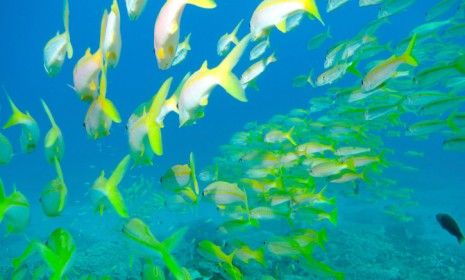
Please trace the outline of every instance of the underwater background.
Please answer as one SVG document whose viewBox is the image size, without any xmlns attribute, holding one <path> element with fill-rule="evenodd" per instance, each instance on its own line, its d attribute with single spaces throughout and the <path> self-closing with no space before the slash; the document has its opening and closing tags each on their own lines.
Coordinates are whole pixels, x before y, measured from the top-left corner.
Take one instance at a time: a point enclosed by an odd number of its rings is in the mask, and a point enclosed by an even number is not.
<svg viewBox="0 0 465 280">
<path fill-rule="evenodd" d="M 128 152 L 127 120 L 137 106 L 151 98 L 168 76 L 174 77 L 174 84 L 178 84 L 187 72 L 195 72 L 206 59 L 212 67 L 223 60 L 216 53 L 218 39 L 244 18 L 239 38 L 247 34 L 249 20 L 260 0 L 217 0 L 217 8 L 209 10 L 187 5 L 182 18 L 181 40 L 190 32 L 192 49 L 182 63 L 163 71 L 158 68 L 153 49 L 153 24 L 164 1 L 148 1 L 138 21 L 131 21 L 127 15 L 124 1 L 120 1 L 122 48 L 118 67 L 108 70 L 108 93 L 121 115 L 122 123 L 112 125 L 110 136 L 95 140 L 86 135 L 83 122 L 88 106 L 79 100 L 71 87 L 73 67 L 89 46 L 94 52 L 98 47 L 101 17 L 104 9 L 109 9 L 112 1 L 76 1 L 70 0 L 70 33 L 74 51 L 74 59 L 65 61 L 59 74 L 51 79 L 43 69 L 43 48 L 56 31 L 62 29 L 62 1 L 3 1 L 0 11 L 0 82 L 19 108 L 29 111 L 40 127 L 43 136 L 50 125 L 39 99 L 46 101 L 63 133 L 66 150 L 61 164 L 68 189 L 66 205 L 60 216 L 51 218 L 43 213 L 39 200 L 42 187 L 56 176 L 54 167 L 45 161 L 42 139 L 34 153 L 22 153 L 19 146 L 20 129 L 10 129 L 1 131 L 11 142 L 15 151 L 12 161 L 0 167 L 0 177 L 8 194 L 16 186 L 30 202 L 30 224 L 24 232 L 10 235 L 3 227 L 0 232 L 0 278 L 12 279 L 12 260 L 23 252 L 31 239 L 44 240 L 59 226 L 73 235 L 77 250 L 66 276 L 70 279 L 110 276 L 114 279 L 139 279 L 146 255 L 154 255 L 123 236 L 121 229 L 126 222 L 113 211 L 106 211 L 102 216 L 95 210 L 88 192 L 102 169 L 110 173 Z M 387 128 L 373 129 L 369 132 L 382 140 L 373 146 L 387 150 L 388 166 L 361 185 L 358 195 L 350 193 L 351 184 L 327 187 L 332 197 L 336 197 L 338 215 L 337 224 L 320 221 L 329 233 L 324 249 L 315 249 L 318 259 L 345 274 L 345 279 L 465 279 L 464 248 L 438 224 L 435 217 L 437 213 L 450 213 L 460 226 L 465 224 L 465 154 L 461 151 L 442 149 L 444 138 L 440 133 L 419 138 L 404 136 L 405 126 L 399 125 L 400 136 L 387 137 Z M 218 87 L 213 90 L 204 117 L 194 125 L 180 127 L 175 113 L 166 117 L 162 130 L 164 155 L 155 157 L 152 165 L 130 167 L 119 187 L 125 199 L 130 217 L 140 217 L 161 240 L 177 229 L 187 225 L 186 239 L 174 253 L 184 268 L 195 267 L 200 260 L 195 251 L 197 241 L 204 239 L 219 241 L 215 225 L 209 225 L 210 219 L 216 220 L 219 215 L 214 204 L 205 202 L 194 209 L 169 207 L 159 179 L 174 165 L 188 163 L 190 152 L 194 153 L 198 173 L 211 165 L 226 152 L 220 147 L 227 144 L 235 133 L 253 128 L 250 123 L 265 124 L 278 115 L 289 114 L 293 109 L 310 109 L 312 99 L 326 96 L 332 87 L 344 88 L 360 82 L 359 77 L 349 74 L 328 87 L 294 87 L 294 77 L 313 69 L 320 74 L 327 51 L 336 43 L 353 37 L 378 16 L 379 5 L 359 8 L 358 1 L 352 0 L 330 13 L 325 12 L 326 1 L 316 1 L 326 26 L 305 17 L 295 29 L 285 34 L 273 29 L 270 35 L 271 46 L 267 53 L 274 52 L 277 58 L 256 81 L 260 90 L 246 89 L 248 102 L 238 102 Z M 392 53 L 401 53 L 405 47 L 399 47 L 415 27 L 425 22 L 425 15 L 439 0 L 421 0 L 413 3 L 405 10 L 389 17 L 389 23 L 382 25 L 375 35 L 380 44 L 390 43 L 395 51 L 385 51 L 378 59 L 388 58 Z M 326 279 L 332 276 L 312 273 L 312 269 L 290 273 L 290 267 L 302 265 L 295 259 L 281 258 L 267 268 L 243 268 L 244 279 L 263 279 L 252 271 L 266 271 L 276 279 Z M 364 191 L 364 185 L 377 184 L 392 190 L 392 194 L 373 200 Z M 306 46 L 310 38 L 325 31 L 329 27 L 332 35 L 319 48 L 309 51 Z M 7 121 L 10 111 L 6 94 L 0 95 L 0 119 L 2 124 Z M 194 273 L 190 272 L 193 279 L 229 279 L 227 274 Z M 249 66 L 249 48 L 233 72 L 239 75 Z M 409 202 L 393 215 L 385 214 L 394 205 L 400 205 L 399 196 Z M 280 232 L 281 223 L 267 225 L 266 233 Z M 407 115 L 399 117 L 403 123 L 416 122 L 415 116 Z M 421 157 L 409 156 L 405 153 L 412 150 L 422 153 Z M 325 116 L 326 111 L 312 113 L 311 119 Z M 455 39 L 465 53 L 463 33 L 461 38 Z M 452 17 L 457 10 L 450 10 L 442 18 Z M 39 261 L 34 259 L 29 266 L 32 271 Z M 229 165 L 242 164 L 228 157 Z M 396 181 L 391 188 L 388 183 L 382 179 Z M 164 267 L 155 253 L 154 261 Z M 285 267 L 278 274 L 279 261 Z M 200 181 L 201 190 L 209 183 Z M 448 38 L 440 41 L 447 48 Z M 457 94 L 464 95 L 463 86 Z"/>
</svg>

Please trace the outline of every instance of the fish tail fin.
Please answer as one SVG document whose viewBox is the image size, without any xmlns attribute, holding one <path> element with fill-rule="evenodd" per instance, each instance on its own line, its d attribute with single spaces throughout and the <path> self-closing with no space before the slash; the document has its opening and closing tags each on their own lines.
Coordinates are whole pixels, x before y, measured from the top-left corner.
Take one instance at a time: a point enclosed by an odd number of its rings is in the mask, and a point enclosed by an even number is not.
<svg viewBox="0 0 465 280">
<path fill-rule="evenodd" d="M 417 37 L 417 36 L 418 35 L 414 34 L 411 39 L 408 45 L 407 49 L 402 56 L 405 62 L 406 63 L 410 65 L 415 67 L 418 66 L 418 62 L 416 58 L 412 56 L 413 49 L 415 45 Z"/>
<path fill-rule="evenodd" d="M 295 140 L 293 139 L 292 134 L 294 130 L 294 127 L 292 127 L 285 135 L 286 139 L 293 145 L 296 146 L 297 144 Z"/>
<path fill-rule="evenodd" d="M 303 3 L 305 11 L 311 16 L 316 18 L 322 25 L 325 25 L 322 19 L 317 6 L 315 2 L 315 0 L 301 0 Z"/>
<path fill-rule="evenodd" d="M 459 132 L 460 129 L 454 121 L 454 119 L 456 115 L 456 111 L 454 111 L 447 117 L 446 122 L 447 126 L 453 131 L 455 132 Z"/>
<path fill-rule="evenodd" d="M 325 228 L 324 228 L 317 232 L 317 244 L 323 249 L 326 242 L 328 239 L 327 232 Z"/>
<path fill-rule="evenodd" d="M 117 0 L 113 0 L 111 7 L 111 11 L 115 13 L 115 14 L 119 16 L 120 14 L 119 8 Z"/>
<path fill-rule="evenodd" d="M 173 251 L 180 243 L 184 237 L 188 229 L 187 227 L 183 227 L 175 232 L 164 240 L 162 243 L 163 247 L 169 252 Z"/>
<path fill-rule="evenodd" d="M 119 123 L 121 122 L 121 118 L 119 113 L 115 106 L 110 100 L 106 98 L 107 84 L 107 64 L 106 60 L 103 64 L 101 77 L 100 80 L 100 93 L 98 98 L 100 100 L 103 112 L 114 122 Z"/>
<path fill-rule="evenodd" d="M 73 48 L 70 40 L 69 23 L 69 2 L 68 0 L 64 0 L 64 8 L 63 17 L 65 32 L 67 35 L 67 43 L 66 47 L 67 51 L 67 55 L 68 59 L 71 59 L 73 56 Z"/>
<path fill-rule="evenodd" d="M 234 48 L 219 65 L 215 68 L 213 70 L 218 78 L 220 84 L 226 91 L 229 94 L 236 99 L 243 102 L 247 101 L 244 90 L 239 79 L 232 72 L 232 70 L 238 62 L 246 48 L 250 40 L 250 35 L 246 35 Z"/>
<path fill-rule="evenodd" d="M 264 248 L 263 247 L 258 249 L 257 248 L 255 256 L 255 260 L 264 267 L 266 267 L 265 252 Z"/>
<path fill-rule="evenodd" d="M 276 59 L 275 53 L 273 53 L 266 59 L 266 63 L 265 64 L 267 65 L 277 61 L 277 57 Z"/>
<path fill-rule="evenodd" d="M 240 44 L 239 43 L 239 41 L 237 37 L 237 34 L 244 20 L 245 19 L 241 19 L 238 24 L 237 24 L 233 30 L 230 35 L 231 39 L 231 43 L 232 42 L 236 45 Z"/>
<path fill-rule="evenodd" d="M 186 0 L 186 4 L 189 4 L 194 5 L 201 8 L 207 9 L 211 9 L 215 8 L 217 4 L 216 4 L 215 0 Z"/>
<path fill-rule="evenodd" d="M 157 93 L 153 99 L 146 121 L 149 142 L 153 152 L 160 157 L 163 153 L 163 148 L 161 132 L 161 127 L 156 121 L 157 118 L 165 101 L 171 85 L 172 77 L 170 77 L 164 82 Z"/>
<path fill-rule="evenodd" d="M 7 95 L 8 100 L 12 111 L 12 114 L 8 120 L 3 127 L 3 129 L 9 128 L 9 127 L 23 123 L 27 117 L 27 115 L 20 111 L 15 104 L 9 95 Z"/>
<path fill-rule="evenodd" d="M 328 219 L 333 225 L 337 225 L 338 215 L 338 211 L 336 207 L 335 209 L 334 209 L 329 213 L 329 217 Z"/>
<path fill-rule="evenodd" d="M 353 61 L 347 69 L 347 71 L 358 77 L 362 77 L 362 75 L 357 68 L 359 61 Z"/>
<path fill-rule="evenodd" d="M 109 201 L 119 215 L 125 218 L 129 216 L 128 215 L 124 201 L 122 196 L 119 190 L 118 191 L 118 186 L 122 179 L 126 171 L 130 161 L 130 155 L 126 155 L 118 165 L 106 183 L 107 195 Z"/>
<path fill-rule="evenodd" d="M 192 182 L 194 186 L 194 191 L 196 195 L 199 195 L 200 191 L 199 190 L 199 186 L 196 174 L 196 170 L 195 163 L 194 155 L 191 151 L 190 156 L 190 161 L 189 166 L 191 171 L 190 174 Z"/>
<path fill-rule="evenodd" d="M 312 88 L 316 88 L 316 85 L 313 79 L 314 71 L 314 69 L 312 68 L 309 73 L 307 77 L 307 80 L 306 80 L 310 85 Z"/>
</svg>

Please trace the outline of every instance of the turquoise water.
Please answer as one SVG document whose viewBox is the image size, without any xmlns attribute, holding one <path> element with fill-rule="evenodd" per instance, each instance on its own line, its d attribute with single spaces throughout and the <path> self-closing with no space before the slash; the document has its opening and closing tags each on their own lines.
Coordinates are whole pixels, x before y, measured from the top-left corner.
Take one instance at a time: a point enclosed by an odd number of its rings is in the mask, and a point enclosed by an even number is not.
<svg viewBox="0 0 465 280">
<path fill-rule="evenodd" d="M 86 134 L 83 121 L 89 105 L 80 101 L 73 90 L 73 68 L 89 46 L 93 52 L 98 48 L 101 18 L 104 9 L 110 9 L 111 1 L 74 1 L 70 0 L 70 34 L 74 52 L 73 59 L 65 61 L 59 74 L 51 79 L 43 69 L 43 48 L 57 30 L 63 31 L 63 2 L 7 2 L 0 11 L 0 62 L 0 83 L 21 110 L 30 112 L 39 125 L 41 134 L 38 146 L 32 153 L 20 152 L 20 128 L 16 127 L 1 131 L 14 146 L 14 156 L 8 164 L 0 166 L 0 177 L 9 195 L 15 187 L 30 201 L 30 223 L 24 231 L 12 235 L 2 226 L 0 242 L 0 278 L 11 279 L 13 271 L 12 260 L 20 255 L 32 239 L 44 242 L 56 228 L 63 228 L 71 234 L 77 249 L 66 275 L 70 279 L 110 276 L 114 279 L 139 279 L 147 257 L 163 269 L 168 278 L 173 278 L 159 255 L 126 237 L 121 231 L 130 218 L 141 218 L 160 241 L 186 225 L 187 232 L 173 252 L 179 264 L 187 269 L 193 279 L 230 279 L 235 277 L 223 271 L 222 261 L 213 261 L 198 252 L 199 241 L 212 240 L 230 254 L 237 246 L 234 242 L 239 240 L 254 248 L 264 248 L 267 266 L 233 260 L 245 279 L 264 279 L 265 275 L 279 279 L 327 279 L 333 275 L 306 264 L 301 257 L 310 251 L 314 258 L 345 274 L 346 279 L 462 279 L 465 269 L 462 260 L 465 253 L 455 239 L 438 225 L 434 215 L 444 212 L 451 214 L 460 225 L 465 224 L 462 189 L 465 176 L 464 151 L 448 151 L 441 147 L 448 133 L 435 133 L 422 137 L 406 137 L 405 132 L 411 124 L 419 120 L 445 118 L 453 111 L 463 112 L 463 104 L 426 117 L 399 111 L 401 123 L 387 117 L 371 121 L 345 117 L 338 113 L 346 104 L 330 91 L 360 84 L 360 78 L 349 73 L 328 87 L 293 87 L 293 78 L 314 69 L 314 78 L 324 70 L 323 63 L 328 50 L 340 42 L 353 38 L 376 17 L 381 6 L 359 7 L 357 1 L 352 0 L 330 13 L 326 13 L 326 1 L 317 1 L 325 26 L 305 16 L 295 29 L 285 34 L 273 29 L 270 35 L 271 46 L 263 58 L 274 52 L 277 58 L 256 81 L 260 90 L 246 89 L 248 102 L 239 102 L 219 88 L 214 88 L 203 117 L 194 125 L 180 127 L 176 114 L 167 115 L 162 131 L 164 155 L 154 157 L 152 166 L 135 165 L 133 161 L 119 186 L 130 217 L 122 218 L 111 207 L 100 216 L 91 200 L 91 188 L 102 169 L 109 176 L 120 160 L 129 153 L 126 123 L 130 116 L 141 103 L 148 101 L 168 77 L 174 77 L 171 93 L 187 72 L 195 72 L 206 59 L 211 68 L 223 60 L 216 53 L 218 39 L 244 18 L 239 39 L 247 34 L 251 16 L 260 1 L 240 0 L 220 0 L 212 11 L 187 5 L 181 21 L 181 41 L 190 32 L 192 49 L 182 63 L 164 71 L 158 69 L 153 50 L 153 26 L 163 1 L 149 1 L 137 22 L 128 19 L 124 0 L 118 2 L 121 14 L 122 52 L 117 68 L 108 68 L 108 95 L 119 111 L 123 122 L 112 126 L 109 136 L 94 140 Z M 296 144 L 303 144 L 317 134 L 320 140 L 328 140 L 328 130 L 315 128 L 321 121 L 327 126 L 342 122 L 349 127 L 359 126 L 366 129 L 367 138 L 346 138 L 336 141 L 336 146 L 370 146 L 374 155 L 384 154 L 387 162 L 367 172 L 367 180 L 339 185 L 320 178 L 315 179 L 316 191 L 327 185 L 327 197 L 336 197 L 336 204 L 325 210 L 338 209 L 337 224 L 297 216 L 291 219 L 299 228 L 326 229 L 328 237 L 323 248 L 316 245 L 294 257 L 279 256 L 267 249 L 275 237 L 292 235 L 296 226 L 279 217 L 264 221 L 259 226 L 237 233 L 222 234 L 218 229 L 222 223 L 231 219 L 230 214 L 219 211 L 210 197 L 198 193 L 199 203 L 175 203 L 175 192 L 160 185 L 160 178 L 175 164 L 188 164 L 191 151 L 195 155 L 196 169 L 201 191 L 216 179 L 238 184 L 245 189 L 253 206 L 265 206 L 242 179 L 257 162 L 241 158 L 258 150 L 262 153 L 294 150 L 288 142 L 264 144 L 265 134 L 274 128 L 286 131 L 293 127 Z M 48 164 L 44 156 L 44 136 L 51 125 L 40 103 L 41 98 L 47 102 L 65 139 L 65 151 L 61 164 L 68 191 L 65 207 L 59 217 L 47 217 L 38 201 L 42 190 L 56 175 L 53 165 Z M 359 71 L 366 75 L 373 63 L 403 52 L 412 29 L 425 22 L 425 15 L 438 1 L 417 1 L 403 11 L 393 15 L 374 35 L 379 45 L 389 44 L 392 48 L 362 62 Z M 447 56 L 463 56 L 464 33 L 447 38 L 437 31 L 437 45 L 418 44 L 425 52 L 413 52 L 421 65 L 399 79 L 411 80 L 440 61 L 441 52 L 445 63 L 451 63 Z M 326 31 L 329 26 L 332 36 L 314 51 L 306 50 L 309 38 Z M 260 135 L 246 145 L 233 144 L 224 148 L 239 131 Z M 312 128 L 280 121 L 277 115 L 296 116 L 294 109 L 307 110 L 299 118 Z M 238 76 L 253 63 L 247 59 L 254 43 L 250 43 L 234 71 Z M 0 95 L 0 119 L 3 124 L 11 113 L 6 94 Z M 330 107 L 310 113 L 310 102 L 329 96 Z M 436 20 L 450 19 L 457 13 L 464 13 L 462 0 L 458 0 L 450 10 Z M 289 177 L 309 179 L 308 167 L 301 163 Z M 27 261 L 24 269 L 31 273 L 43 264 L 39 255 Z M 413 86 L 407 92 L 405 85 L 398 85 L 402 93 L 432 89 L 449 90 L 434 84 L 430 87 Z M 213 180 L 202 180 L 201 171 L 218 167 L 218 176 Z M 424 154 L 420 157 L 404 155 L 411 150 Z M 463 17 L 456 16 L 451 24 L 463 24 Z M 454 55 L 446 50 L 454 44 L 459 46 Z M 48 279 L 51 274 L 46 268 L 42 278 Z M 463 126 L 453 133 L 463 136 Z M 272 174 L 268 179 L 275 182 L 279 176 Z M 455 94 L 463 96 L 463 85 Z M 463 77 L 463 73 L 445 79 Z M 401 135 L 392 137 L 393 130 Z M 368 101 L 361 107 L 373 105 Z M 360 191 L 353 191 L 355 183 Z"/>
</svg>

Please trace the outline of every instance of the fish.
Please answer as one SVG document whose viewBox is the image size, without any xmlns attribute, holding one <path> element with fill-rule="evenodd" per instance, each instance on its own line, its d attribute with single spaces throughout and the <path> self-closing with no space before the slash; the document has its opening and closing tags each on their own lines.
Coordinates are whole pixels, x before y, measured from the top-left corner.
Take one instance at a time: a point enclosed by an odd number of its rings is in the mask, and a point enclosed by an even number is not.
<svg viewBox="0 0 465 280">
<path fill-rule="evenodd" d="M 307 50 L 314 50 L 320 48 L 322 44 L 329 39 L 333 38 L 332 37 L 330 30 L 330 27 L 328 27 L 325 32 L 320 33 L 314 36 L 310 39 L 309 40 L 307 44 Z"/>
<path fill-rule="evenodd" d="M 326 10 L 328 13 L 338 8 L 344 4 L 348 2 L 348 0 L 328 0 L 327 8 Z"/>
<path fill-rule="evenodd" d="M 326 85 L 330 85 L 341 78 L 345 75 L 347 71 L 354 74 L 354 75 L 359 76 L 360 74 L 356 68 L 356 63 L 352 62 L 348 62 L 350 63 L 344 63 L 338 64 L 328 69 L 317 77 L 317 79 L 315 85 L 319 87 L 322 86 Z"/>
<path fill-rule="evenodd" d="M 203 191 L 203 196 L 210 196 L 214 202 L 218 205 L 223 205 L 235 203 L 240 202 L 246 204 L 247 202 L 247 196 L 245 191 L 241 190 L 236 183 L 232 183 L 221 181 L 217 181 L 209 184 Z"/>
<path fill-rule="evenodd" d="M 133 114 L 129 120 L 127 126 L 129 142 L 132 157 L 139 163 L 145 163 L 152 164 L 152 154 L 159 156 L 163 155 L 163 148 L 161 132 L 161 128 L 156 119 L 160 112 L 170 88 L 172 82 L 172 78 L 168 78 L 162 85 L 159 90 L 153 98 L 150 107 L 144 108 L 141 114 Z"/>
<path fill-rule="evenodd" d="M 138 19 L 146 6 L 147 0 L 126 0 L 126 6 L 128 15 L 131 21 L 134 21 Z"/>
<path fill-rule="evenodd" d="M 49 182 L 43 189 L 39 200 L 41 204 L 43 212 L 49 217 L 56 217 L 60 215 L 64 209 L 67 198 L 67 194 L 68 190 L 65 182 L 59 161 L 56 157 L 54 161 L 57 177 L 57 178 Z"/>
<path fill-rule="evenodd" d="M 192 122 L 204 115 L 199 107 L 203 107 L 207 105 L 209 96 L 214 87 L 219 85 L 225 89 L 227 93 L 242 102 L 248 101 L 238 78 L 231 72 L 241 57 L 250 40 L 250 36 L 246 35 L 240 42 L 224 59 L 216 68 L 208 69 L 207 61 L 204 62 L 199 70 L 191 75 L 186 81 L 183 86 L 180 93 L 178 102 L 179 118 L 180 127 Z"/>
<path fill-rule="evenodd" d="M 93 100 L 89 107 L 84 120 L 84 124 L 87 134 L 94 139 L 98 139 L 109 135 L 111 126 L 113 122 L 117 123 L 121 123 L 121 118 L 118 111 L 114 105 L 110 100 L 106 98 L 107 84 L 107 67 L 105 63 L 102 69 L 102 73 L 100 81 L 99 94 L 97 98 Z"/>
<path fill-rule="evenodd" d="M 172 112 L 179 114 L 178 105 L 179 96 L 183 87 L 185 83 L 189 78 L 191 74 L 189 71 L 184 77 L 180 83 L 179 83 L 177 88 L 169 98 L 165 100 L 157 117 L 156 120 L 159 126 L 162 128 L 164 127 L 164 120 L 167 115 Z"/>
<path fill-rule="evenodd" d="M 46 158 L 49 163 L 54 163 L 55 159 L 59 161 L 61 160 L 64 154 L 64 149 L 65 149 L 63 136 L 61 130 L 58 126 L 48 106 L 45 101 L 41 98 L 41 102 L 47 115 L 52 126 L 46 134 L 44 142 L 44 146 Z"/>
<path fill-rule="evenodd" d="M 103 170 L 100 175 L 94 182 L 91 188 L 92 192 L 92 198 L 95 209 L 95 211 L 102 215 L 109 205 L 114 208 L 114 209 L 118 215 L 124 218 L 129 217 L 125 203 L 122 195 L 118 189 L 118 186 L 122 180 L 127 169 L 130 161 L 130 156 L 128 155 L 122 159 L 109 178 L 105 178 L 105 173 Z"/>
<path fill-rule="evenodd" d="M 250 52 L 249 56 L 249 60 L 253 61 L 254 60 L 262 56 L 267 50 L 270 46 L 270 42 L 269 37 L 266 37 L 265 39 L 256 44 Z"/>
<path fill-rule="evenodd" d="M 189 33 L 185 38 L 183 42 L 179 44 L 176 50 L 175 56 L 172 63 L 172 66 L 175 66 L 179 64 L 183 61 L 184 61 L 187 56 L 188 53 L 191 49 L 190 43 L 190 39 L 191 33 Z"/>
<path fill-rule="evenodd" d="M 81 100 L 87 102 L 91 102 L 98 97 L 98 79 L 104 63 L 103 47 L 106 31 L 108 12 L 105 10 L 101 20 L 100 33 L 99 49 L 93 53 L 91 53 L 91 49 L 87 48 L 83 57 L 80 58 L 74 67 L 73 72 L 73 89 L 78 95 Z"/>
<path fill-rule="evenodd" d="M 68 59 L 72 59 L 73 55 L 73 49 L 70 38 L 69 27 L 69 5 L 68 0 L 64 0 L 64 4 L 63 19 L 65 32 L 61 33 L 57 32 L 57 34 L 47 42 L 44 48 L 43 55 L 44 63 L 44 67 L 47 74 L 51 77 L 55 77 L 60 72 L 66 56 Z"/>
<path fill-rule="evenodd" d="M 7 233 L 20 233 L 26 230 L 29 224 L 30 220 L 30 205 L 26 197 L 20 192 L 15 187 L 12 193 L 8 196 L 6 195 L 4 186 L 2 181 L 0 178 L 0 222 L 5 224 L 6 226 Z"/>
<path fill-rule="evenodd" d="M 8 101 L 10 105 L 12 112 L 10 117 L 7 122 L 3 125 L 3 129 L 7 129 L 13 126 L 20 125 L 21 127 L 21 133 L 20 137 L 21 151 L 25 153 L 30 153 L 34 151 L 37 147 L 39 141 L 40 135 L 40 130 L 38 125 L 35 119 L 27 111 L 24 113 L 20 111 L 13 101 L 9 95 L 7 95 Z"/>
<path fill-rule="evenodd" d="M 450 214 L 443 213 L 439 213 L 435 216 L 438 223 L 439 223 L 441 227 L 452 235 L 457 238 L 458 243 L 461 244 L 464 242 L 465 238 L 462 233 L 459 226 L 452 216 L 448 215 Z"/>
<path fill-rule="evenodd" d="M 281 143 L 285 141 L 289 141 L 292 145 L 296 146 L 298 144 L 297 143 L 292 136 L 293 130 L 294 132 L 294 127 L 289 130 L 290 131 L 284 132 L 280 130 L 272 130 L 266 133 L 264 137 L 264 142 L 267 143 Z"/>
<path fill-rule="evenodd" d="M 72 266 L 72 260 L 76 251 L 76 245 L 72 236 L 69 232 L 61 228 L 57 228 L 51 233 L 46 242 L 43 243 L 36 240 L 31 241 L 24 251 L 21 255 L 13 259 L 13 266 L 15 270 L 19 269 L 26 260 L 36 252 L 38 252 L 44 264 L 48 267 L 51 272 L 50 279 L 63 279 Z"/>
<path fill-rule="evenodd" d="M 273 52 L 268 58 L 260 60 L 252 65 L 246 70 L 245 70 L 240 79 L 241 85 L 242 83 L 243 88 L 248 88 L 246 87 L 251 86 L 257 89 L 256 82 L 255 82 L 258 76 L 262 74 L 266 69 L 268 65 L 277 61 L 276 57 L 275 56 Z"/>
<path fill-rule="evenodd" d="M 254 250 L 245 244 L 241 244 L 234 252 L 235 252 L 235 258 L 246 264 L 247 264 L 252 260 L 256 261 L 257 262 L 264 267 L 266 267 L 266 264 L 264 252 L 264 248 L 260 248 L 256 250 Z"/>
<path fill-rule="evenodd" d="M 170 68 L 174 59 L 176 50 L 178 46 L 180 33 L 180 26 L 181 18 L 185 5 L 188 4 L 194 5 L 206 9 L 212 9 L 216 7 L 216 4 L 214 0 L 167 0 L 160 10 L 154 25 L 154 49 L 155 55 L 159 69 L 165 70 Z"/>
<path fill-rule="evenodd" d="M 320 23 L 324 25 L 324 23 L 321 17 L 316 4 L 314 0 L 263 0 L 257 7 L 253 13 L 250 23 L 250 32 L 253 40 L 257 40 L 268 35 L 272 27 L 276 26 L 281 32 L 285 33 L 288 31 L 287 26 L 287 18 L 296 13 L 300 12 L 304 12 L 320 21 Z"/>
<path fill-rule="evenodd" d="M 376 88 L 392 77 L 397 69 L 400 65 L 405 63 L 415 67 L 419 65 L 418 64 L 417 60 L 412 56 L 412 52 L 415 45 L 416 39 L 416 35 L 413 35 L 410 41 L 406 51 L 400 56 L 393 55 L 389 58 L 376 66 L 370 70 L 362 80 L 362 88 L 365 92 L 370 91 Z"/>
<path fill-rule="evenodd" d="M 387 0 L 359 0 L 359 6 L 362 7 L 376 5 L 383 3 L 383 2 Z"/>
<path fill-rule="evenodd" d="M 6 136 L 0 133 L 0 165 L 4 165 L 8 164 L 11 160 L 13 156 L 13 148 L 10 142 Z"/>
<path fill-rule="evenodd" d="M 217 45 L 217 54 L 220 56 L 224 56 L 228 53 L 230 49 L 232 44 L 236 45 L 240 43 L 237 37 L 237 34 L 244 20 L 240 20 L 231 33 L 226 33 L 219 38 Z"/>
<path fill-rule="evenodd" d="M 126 237 L 160 254 L 164 263 L 175 279 L 191 279 L 186 277 L 186 271 L 181 266 L 171 252 L 177 247 L 184 237 L 187 231 L 186 227 L 181 228 L 162 241 L 157 240 L 147 225 L 140 219 L 136 218 L 132 218 L 123 226 L 122 231 Z"/>
<path fill-rule="evenodd" d="M 104 14 L 105 29 L 105 33 L 103 41 L 102 52 L 104 58 L 107 64 L 112 68 L 116 67 L 119 61 L 121 52 L 122 45 L 122 41 L 120 27 L 120 21 L 121 23 L 119 7 L 117 0 L 113 0 L 112 6 L 110 11 L 106 17 L 107 13 Z"/>
</svg>

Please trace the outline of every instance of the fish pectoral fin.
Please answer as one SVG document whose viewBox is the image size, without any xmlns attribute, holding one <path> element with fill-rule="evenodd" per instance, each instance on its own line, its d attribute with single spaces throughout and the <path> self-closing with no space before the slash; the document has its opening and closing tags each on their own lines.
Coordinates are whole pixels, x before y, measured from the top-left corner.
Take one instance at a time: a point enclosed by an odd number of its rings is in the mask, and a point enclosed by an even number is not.
<svg viewBox="0 0 465 280">
<path fill-rule="evenodd" d="M 283 20 L 275 25 L 278 30 L 283 33 L 286 33 L 287 31 L 287 26 L 286 19 L 283 19 Z"/>
</svg>

